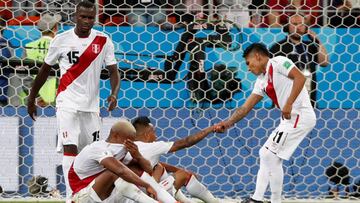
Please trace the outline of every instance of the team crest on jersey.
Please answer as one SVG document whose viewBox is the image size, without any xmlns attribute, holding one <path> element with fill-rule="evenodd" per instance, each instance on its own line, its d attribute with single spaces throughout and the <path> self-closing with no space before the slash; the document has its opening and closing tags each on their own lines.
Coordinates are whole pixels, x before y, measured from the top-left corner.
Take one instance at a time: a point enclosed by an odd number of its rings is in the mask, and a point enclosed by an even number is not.
<svg viewBox="0 0 360 203">
<path fill-rule="evenodd" d="M 98 44 L 92 44 L 92 49 L 93 53 L 98 54 L 100 51 L 100 45 Z"/>
</svg>

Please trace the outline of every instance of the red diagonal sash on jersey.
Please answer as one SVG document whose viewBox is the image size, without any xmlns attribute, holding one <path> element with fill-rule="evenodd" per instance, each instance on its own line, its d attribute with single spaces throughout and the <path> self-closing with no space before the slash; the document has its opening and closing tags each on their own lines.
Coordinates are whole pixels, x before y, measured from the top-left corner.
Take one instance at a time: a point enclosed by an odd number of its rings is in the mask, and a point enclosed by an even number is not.
<svg viewBox="0 0 360 203">
<path fill-rule="evenodd" d="M 94 60 L 101 52 L 106 42 L 106 37 L 100 36 L 96 36 L 95 38 L 79 58 L 79 61 L 70 68 L 69 68 L 65 74 L 61 77 L 59 86 L 57 91 L 57 95 L 63 91 L 77 78 L 85 71 Z M 94 52 L 93 48 L 93 45 L 95 45 L 96 49 Z"/>
<path fill-rule="evenodd" d="M 270 64 L 269 71 L 268 79 L 268 83 L 266 89 L 265 88 L 266 93 L 271 99 L 275 104 L 276 106 L 280 108 L 278 102 L 276 94 L 274 87 L 273 80 L 273 69 L 272 64 Z"/>
</svg>

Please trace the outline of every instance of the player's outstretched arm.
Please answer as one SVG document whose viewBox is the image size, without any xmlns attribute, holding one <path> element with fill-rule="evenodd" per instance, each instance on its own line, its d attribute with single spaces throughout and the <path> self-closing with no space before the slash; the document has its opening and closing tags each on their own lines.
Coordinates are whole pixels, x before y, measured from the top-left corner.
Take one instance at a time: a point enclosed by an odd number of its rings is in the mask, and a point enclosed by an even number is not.
<svg viewBox="0 0 360 203">
<path fill-rule="evenodd" d="M 126 140 L 124 144 L 126 147 L 128 151 L 131 155 L 133 157 L 133 161 L 134 161 L 146 172 L 151 175 L 152 175 L 153 171 L 153 169 L 151 165 L 150 161 L 149 161 L 143 157 L 139 151 L 137 146 L 134 142 L 130 140 Z"/>
<path fill-rule="evenodd" d="M 111 95 L 107 98 L 108 106 L 108 111 L 111 111 L 116 107 L 117 103 L 117 97 L 120 87 L 120 75 L 118 71 L 118 69 L 116 65 L 109 65 L 111 66 L 107 66 L 107 68 L 109 71 L 110 79 L 111 91 Z"/>
<path fill-rule="evenodd" d="M 102 160 L 101 160 L 100 164 L 104 166 L 107 169 L 117 175 L 124 180 L 137 186 L 143 187 L 146 188 L 147 192 L 151 194 L 157 200 L 157 196 L 155 190 L 147 183 L 141 179 L 132 171 L 122 163 L 113 157 L 108 157 Z"/>
<path fill-rule="evenodd" d="M 252 93 L 254 94 L 251 94 L 244 104 L 240 107 L 236 109 L 236 111 L 232 114 L 230 118 L 225 121 L 219 123 L 215 125 L 215 131 L 218 132 L 224 132 L 224 131 L 232 126 L 246 116 L 253 108 L 263 97 L 259 95 Z"/>
<path fill-rule="evenodd" d="M 297 68 L 295 67 L 291 69 L 288 75 L 289 79 L 293 79 L 293 84 L 291 92 L 289 97 L 282 110 L 282 114 L 284 118 L 289 119 L 291 118 L 292 105 L 300 93 L 304 86 L 306 78 L 305 77 L 301 71 Z"/>
<path fill-rule="evenodd" d="M 51 66 L 45 63 L 43 63 L 33 83 L 30 93 L 28 97 L 28 105 L 27 103 L 28 112 L 29 116 L 34 120 L 35 120 L 36 112 L 36 107 L 35 102 L 36 96 L 37 96 L 40 89 L 46 81 L 50 73 L 51 67 Z"/>
<path fill-rule="evenodd" d="M 208 135 L 213 132 L 214 132 L 214 126 L 211 126 L 193 135 L 191 135 L 182 139 L 175 141 L 173 145 L 170 149 L 169 152 L 173 152 L 189 147 L 194 145 L 203 139 Z"/>
</svg>

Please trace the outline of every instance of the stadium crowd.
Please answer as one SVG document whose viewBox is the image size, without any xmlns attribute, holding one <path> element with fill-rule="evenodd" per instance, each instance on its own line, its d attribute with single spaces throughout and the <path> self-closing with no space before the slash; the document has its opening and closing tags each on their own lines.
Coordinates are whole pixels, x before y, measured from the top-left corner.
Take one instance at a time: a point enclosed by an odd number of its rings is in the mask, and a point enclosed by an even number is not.
<svg viewBox="0 0 360 203">
<path fill-rule="evenodd" d="M 302 12 L 306 17 L 306 23 L 312 27 L 324 26 L 339 27 L 348 27 L 359 26 L 359 18 L 360 6 L 359 1 L 353 0 L 246 0 L 214 0 L 212 6 L 208 0 L 154 0 L 140 1 L 124 0 L 120 1 L 114 0 L 98 0 L 99 13 L 98 17 L 100 23 L 107 25 L 151 25 L 155 26 L 167 23 L 176 24 L 180 22 L 192 22 L 199 12 L 203 12 L 206 17 L 211 9 L 215 15 L 226 18 L 246 27 L 281 27 L 287 23 L 287 18 L 296 12 Z M 24 0 L 8 0 L 0 2 L 0 7 L 5 8 L 0 10 L 0 17 L 8 22 L 9 25 L 14 24 L 35 24 L 40 18 L 40 14 L 45 12 L 58 13 L 62 16 L 62 22 L 67 23 L 73 22 L 74 7 L 80 0 L 64 0 L 46 1 Z"/>
</svg>

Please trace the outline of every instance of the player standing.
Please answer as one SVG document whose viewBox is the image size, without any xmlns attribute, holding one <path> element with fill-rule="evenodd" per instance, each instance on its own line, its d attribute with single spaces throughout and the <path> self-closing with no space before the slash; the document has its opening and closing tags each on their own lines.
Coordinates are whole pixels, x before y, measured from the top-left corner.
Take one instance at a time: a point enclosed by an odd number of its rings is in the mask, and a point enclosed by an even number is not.
<svg viewBox="0 0 360 203">
<path fill-rule="evenodd" d="M 142 156 L 137 149 L 132 147 L 133 143 L 131 142 L 135 137 L 136 131 L 130 122 L 124 119 L 121 119 L 112 126 L 109 136 L 106 141 L 97 141 L 85 147 L 76 157 L 69 171 L 69 183 L 74 193 L 73 200 L 77 203 L 110 202 L 108 203 L 118 202 L 108 197 L 113 196 L 119 197 L 123 196 L 140 203 L 158 203 L 140 190 L 137 186 L 144 187 L 149 194 L 156 197 L 156 193 L 150 185 L 142 180 L 119 160 L 123 160 L 128 151 L 132 154 L 133 160 L 137 162 L 142 169 L 148 173 L 152 174 L 152 169 L 149 161 Z"/>
<path fill-rule="evenodd" d="M 88 1 L 82 1 L 76 7 L 76 27 L 57 35 L 51 42 L 48 53 L 32 87 L 28 100 L 28 112 L 31 118 L 35 120 L 36 112 L 35 99 L 40 89 L 46 80 L 50 72 L 52 66 L 59 62 L 61 75 L 60 82 L 57 92 L 56 105 L 57 108 L 56 113 L 58 129 L 58 150 L 63 149 L 64 154 L 62 164 L 67 190 L 67 199 L 69 199 L 71 193 L 67 179 L 67 175 L 74 158 L 83 147 L 92 142 L 98 140 L 100 127 L 99 108 L 99 87 L 101 70 L 104 63 L 110 74 L 111 94 L 107 99 L 109 104 L 108 111 L 113 110 L 117 104 L 117 97 L 119 89 L 120 77 L 117 68 L 114 52 L 114 46 L 110 38 L 102 32 L 92 29 L 95 21 L 96 9 L 94 4 Z"/>
<path fill-rule="evenodd" d="M 260 159 L 260 167 L 257 176 L 256 189 L 254 195 L 249 199 L 242 202 L 244 203 L 255 203 L 262 202 L 268 185 L 270 185 L 271 193 L 271 203 L 281 203 L 281 196 L 284 176 L 282 165 L 283 160 L 288 160 L 305 136 L 314 128 L 316 121 L 316 117 L 313 109 L 311 105 L 308 93 L 304 86 L 305 78 L 301 71 L 297 68 L 291 60 L 282 56 L 278 56 L 273 58 L 269 58 L 269 52 L 264 44 L 254 43 L 245 50 L 243 56 L 250 71 L 257 76 L 257 79 L 252 93 L 243 105 L 236 110 L 228 120 L 216 124 L 216 131 L 221 132 L 232 126 L 246 116 L 261 99 L 266 95 L 270 97 L 274 103 L 282 112 L 282 117 L 279 126 L 272 132 L 264 145 L 259 151 Z"/>
</svg>

